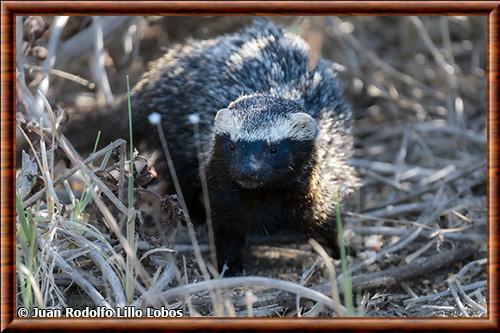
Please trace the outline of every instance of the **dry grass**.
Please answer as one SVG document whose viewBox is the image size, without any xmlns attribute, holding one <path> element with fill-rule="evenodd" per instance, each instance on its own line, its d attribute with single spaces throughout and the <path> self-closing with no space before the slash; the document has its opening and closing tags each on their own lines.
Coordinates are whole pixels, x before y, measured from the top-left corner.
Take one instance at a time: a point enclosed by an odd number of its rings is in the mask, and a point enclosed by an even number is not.
<svg viewBox="0 0 500 333">
<path fill-rule="evenodd" d="M 350 17 L 276 18 L 292 32 L 301 34 L 311 45 L 313 57 L 322 56 L 336 61 L 347 96 L 355 113 L 356 158 L 351 163 L 358 168 L 364 184 L 345 211 L 343 222 L 348 267 L 329 259 L 317 243 L 297 244 L 293 238 L 283 245 L 277 237 L 267 243 L 255 242 L 249 254 L 248 276 L 222 279 L 214 268 L 212 236 L 204 228 L 192 226 L 181 196 L 167 196 L 149 182 L 155 173 L 145 165 L 152 159 L 140 155 L 122 140 L 98 144 L 90 156 L 80 156 L 59 131 L 65 113 L 105 103 L 126 92 L 125 74 L 135 83 L 147 62 L 162 52 L 158 45 L 168 45 L 191 36 L 202 37 L 233 30 L 246 22 L 237 18 L 130 18 L 126 17 L 84 18 L 17 18 L 17 37 L 17 97 L 19 170 L 16 185 L 18 306 L 34 307 L 99 306 L 114 308 L 129 304 L 140 307 L 163 305 L 172 309 L 182 308 L 185 315 L 242 316 L 329 316 L 350 313 L 349 297 L 354 297 L 354 315 L 379 316 L 486 316 L 486 138 L 485 19 L 480 17 Z M 397 279 L 407 267 L 439 257 L 440 251 L 454 259 L 412 279 Z M 355 284 L 375 273 L 398 267 L 394 281 L 373 289 Z M 345 291 L 343 280 L 353 284 L 353 294 Z M 456 250 L 465 249 L 463 255 L 454 257 Z M 185 22 L 180 30 L 178 20 Z"/>
</svg>

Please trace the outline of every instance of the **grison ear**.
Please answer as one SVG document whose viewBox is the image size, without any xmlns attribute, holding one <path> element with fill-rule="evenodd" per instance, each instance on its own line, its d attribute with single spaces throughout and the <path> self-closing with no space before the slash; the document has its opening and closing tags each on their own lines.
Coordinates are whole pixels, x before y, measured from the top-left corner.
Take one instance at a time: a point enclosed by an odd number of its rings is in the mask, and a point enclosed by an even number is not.
<svg viewBox="0 0 500 333">
<path fill-rule="evenodd" d="M 220 109 L 216 114 L 214 121 L 214 128 L 215 132 L 220 134 L 225 133 L 229 133 L 231 130 L 232 122 L 234 118 L 234 117 L 231 110 L 227 108 L 223 108 L 225 109 Z"/>
<path fill-rule="evenodd" d="M 231 115 L 231 110 L 227 108 L 223 108 L 218 111 L 217 112 L 215 116 L 215 121 L 223 121 L 225 117 L 226 118 Z"/>
<path fill-rule="evenodd" d="M 295 135 L 298 139 L 311 140 L 315 139 L 319 132 L 319 128 L 316 121 L 308 114 L 303 112 L 299 112 L 297 113 L 293 113 L 289 115 L 289 119 L 291 120 L 294 125 L 294 131 L 296 131 Z"/>
</svg>

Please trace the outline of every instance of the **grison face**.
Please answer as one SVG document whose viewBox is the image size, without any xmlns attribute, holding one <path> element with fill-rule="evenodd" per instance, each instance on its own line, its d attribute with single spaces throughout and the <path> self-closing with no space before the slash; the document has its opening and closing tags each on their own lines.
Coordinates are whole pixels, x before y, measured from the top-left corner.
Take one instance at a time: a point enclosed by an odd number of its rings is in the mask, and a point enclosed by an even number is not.
<svg viewBox="0 0 500 333">
<path fill-rule="evenodd" d="M 300 141 L 288 139 L 284 139 L 276 142 L 268 142 L 263 140 L 251 141 L 232 141 L 228 136 L 219 138 L 223 148 L 223 153 L 227 161 L 228 173 L 232 180 L 243 189 L 274 188 L 284 187 L 286 183 L 295 178 L 302 173 L 303 167 L 309 158 L 314 145 L 314 141 Z"/>
<path fill-rule="evenodd" d="M 217 114 L 214 125 L 216 158 L 220 161 L 224 161 L 227 173 L 234 182 L 242 188 L 251 190 L 261 188 L 283 188 L 293 180 L 303 173 L 304 166 L 311 159 L 315 139 L 318 134 L 318 127 L 316 121 L 297 104 L 291 101 L 268 95 L 252 95 L 241 99 L 231 104 L 229 108 L 220 110 Z"/>
</svg>

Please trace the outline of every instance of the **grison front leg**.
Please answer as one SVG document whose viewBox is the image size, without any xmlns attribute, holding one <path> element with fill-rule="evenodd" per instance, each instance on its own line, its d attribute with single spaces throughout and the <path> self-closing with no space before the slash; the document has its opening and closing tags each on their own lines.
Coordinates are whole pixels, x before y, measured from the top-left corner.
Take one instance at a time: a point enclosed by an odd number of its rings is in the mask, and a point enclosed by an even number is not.
<svg viewBox="0 0 500 333">
<path fill-rule="evenodd" d="M 234 220 L 230 221 L 225 219 L 216 219 L 214 222 L 214 232 L 218 266 L 220 272 L 225 265 L 227 265 L 228 269 L 225 274 L 230 276 L 241 274 L 243 271 L 243 265 L 244 253 L 246 245 L 247 235 L 247 229 L 244 223 L 238 223 L 241 221 Z"/>
<path fill-rule="evenodd" d="M 340 259 L 340 251 L 338 239 L 338 231 L 335 216 L 331 216 L 326 220 L 321 222 L 313 221 L 308 223 L 306 232 L 309 237 L 314 239 L 318 242 L 329 252 L 330 256 L 334 259 Z"/>
</svg>

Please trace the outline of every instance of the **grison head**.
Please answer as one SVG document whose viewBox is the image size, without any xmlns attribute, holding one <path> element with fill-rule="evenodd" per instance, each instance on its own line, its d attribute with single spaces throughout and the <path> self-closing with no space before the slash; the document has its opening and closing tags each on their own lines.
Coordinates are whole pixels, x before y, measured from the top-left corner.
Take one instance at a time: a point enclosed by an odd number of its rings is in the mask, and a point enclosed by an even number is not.
<svg viewBox="0 0 500 333">
<path fill-rule="evenodd" d="M 214 157 L 220 161 L 224 161 L 227 173 L 233 182 L 244 189 L 251 190 L 261 188 L 269 189 L 282 187 L 303 173 L 306 163 L 311 160 L 315 140 L 319 132 L 317 123 L 311 116 L 306 113 L 298 103 L 277 97 L 261 94 L 255 94 L 242 97 L 230 104 L 228 108 L 219 110 L 215 118 L 214 130 L 215 136 Z"/>
</svg>

